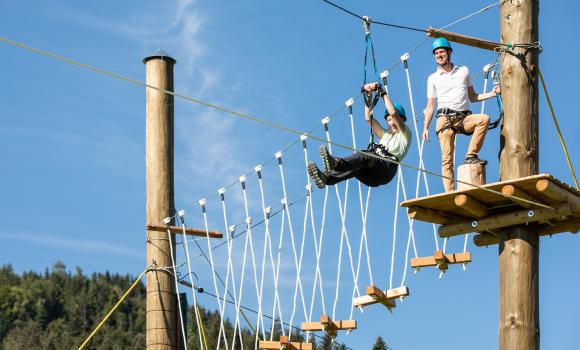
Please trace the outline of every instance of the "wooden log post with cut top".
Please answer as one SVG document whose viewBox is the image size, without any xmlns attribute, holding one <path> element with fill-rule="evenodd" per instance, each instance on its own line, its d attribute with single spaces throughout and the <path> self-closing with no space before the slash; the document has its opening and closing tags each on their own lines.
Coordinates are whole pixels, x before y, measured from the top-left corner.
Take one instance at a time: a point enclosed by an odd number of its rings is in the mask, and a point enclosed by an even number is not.
<svg viewBox="0 0 580 350">
<path fill-rule="evenodd" d="M 146 216 L 147 224 L 154 225 L 162 223 L 163 219 L 174 215 L 173 151 L 173 137 L 174 113 L 173 96 L 157 89 L 146 88 L 146 187 L 147 193 Z M 148 229 L 147 234 L 147 265 L 153 264 L 164 269 L 151 269 L 146 275 L 146 349 L 180 349 L 176 291 L 172 274 L 174 271 L 171 256 L 172 247 L 175 252 L 175 245 L 174 236 L 162 231 Z M 168 91 L 173 91 L 173 67 L 176 61 L 161 50 L 143 60 L 146 66 L 146 84 Z"/>
<path fill-rule="evenodd" d="M 486 184 L 486 170 L 485 166 L 481 163 L 475 163 L 471 164 L 463 164 L 458 166 L 457 173 L 457 189 L 458 191 L 466 189 L 471 189 L 475 187 L 470 184 L 477 185 L 482 185 Z"/>
<path fill-rule="evenodd" d="M 539 260 L 539 251 L 537 226 L 531 225 L 518 225 L 500 231 L 499 238 L 499 349 L 504 350 L 538 350 L 540 337 L 539 314 Z M 538 63 L 538 50 L 515 47 L 503 54 L 501 70 L 501 83 L 504 112 L 503 126 L 501 130 L 500 145 L 500 180 L 504 181 L 537 174 L 539 158 L 538 125 L 538 88 L 536 67 Z M 533 43 L 538 41 L 538 22 L 539 0 L 504 1 L 500 7 L 500 43 Z"/>
</svg>

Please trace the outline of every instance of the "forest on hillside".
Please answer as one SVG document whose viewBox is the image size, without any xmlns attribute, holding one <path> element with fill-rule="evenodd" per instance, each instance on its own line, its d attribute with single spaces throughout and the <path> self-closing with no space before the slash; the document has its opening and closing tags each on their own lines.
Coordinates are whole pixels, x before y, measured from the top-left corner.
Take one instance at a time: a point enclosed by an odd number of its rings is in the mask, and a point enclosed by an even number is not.
<svg viewBox="0 0 580 350">
<path fill-rule="evenodd" d="M 87 275 L 78 267 L 72 272 L 67 270 L 63 263 L 58 262 L 50 269 L 46 269 L 44 273 L 28 272 L 17 274 L 10 265 L 5 265 L 0 268 L 0 349 L 13 350 L 37 349 L 46 350 L 76 349 L 135 280 L 134 276 L 106 272 Z M 145 349 L 145 285 L 140 283 L 90 342 L 86 349 Z M 204 329 L 207 336 L 208 349 L 217 349 L 216 338 L 208 335 L 218 334 L 220 325 L 219 312 L 200 308 Z M 187 307 L 187 331 L 188 349 L 201 350 L 195 318 L 195 308 Z M 330 337 L 326 336 L 317 339 L 316 350 L 339 349 L 347 349 L 345 345 L 332 343 Z M 245 349 L 252 349 L 254 345 L 254 335 L 247 329 L 243 331 L 242 340 Z M 391 349 L 379 336 L 371 350 L 384 350 Z M 225 323 L 226 333 L 230 335 L 234 332 L 232 324 L 228 319 Z"/>
</svg>

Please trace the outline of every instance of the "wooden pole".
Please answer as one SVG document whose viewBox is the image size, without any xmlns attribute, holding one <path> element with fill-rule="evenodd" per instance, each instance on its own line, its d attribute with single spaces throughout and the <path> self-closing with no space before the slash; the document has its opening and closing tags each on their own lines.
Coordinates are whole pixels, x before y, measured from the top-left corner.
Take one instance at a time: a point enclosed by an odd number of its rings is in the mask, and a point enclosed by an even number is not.
<svg viewBox="0 0 580 350">
<path fill-rule="evenodd" d="M 163 219 L 174 215 L 173 158 L 173 150 L 174 138 L 173 134 L 174 114 L 173 96 L 151 88 L 146 88 L 146 162 L 147 202 L 146 206 L 147 224 L 155 225 L 162 223 Z M 147 290 L 146 303 L 146 349 L 178 349 L 177 301 L 173 275 L 174 271 L 171 256 L 171 250 L 175 251 L 175 243 L 173 234 L 169 240 L 167 232 L 161 232 L 154 230 L 147 230 L 147 265 L 153 264 L 160 269 L 149 270 L 146 275 Z M 148 57 L 143 60 L 146 66 L 146 84 L 173 92 L 173 67 L 176 61 L 160 50 L 153 55 Z"/>
<path fill-rule="evenodd" d="M 538 268 L 539 251 L 537 226 L 518 225 L 501 231 L 499 237 L 499 299 L 499 348 L 503 350 L 538 350 L 540 342 L 539 313 Z M 504 54 L 501 70 L 502 94 L 505 115 L 501 133 L 500 148 L 500 177 L 502 181 L 538 174 L 539 150 L 538 134 L 537 73 L 534 68 L 538 61 L 538 50 L 525 50 L 521 48 L 514 48 Z M 538 22 L 539 0 L 503 1 L 500 12 L 501 43 L 532 43 L 538 41 Z"/>
</svg>

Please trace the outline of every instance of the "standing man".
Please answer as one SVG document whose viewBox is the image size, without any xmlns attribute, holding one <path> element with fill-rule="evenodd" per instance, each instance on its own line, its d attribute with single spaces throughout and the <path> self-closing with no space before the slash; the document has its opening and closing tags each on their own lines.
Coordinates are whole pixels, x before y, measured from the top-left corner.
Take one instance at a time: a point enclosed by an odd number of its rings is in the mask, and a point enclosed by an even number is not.
<svg viewBox="0 0 580 350">
<path fill-rule="evenodd" d="M 464 66 L 457 66 L 451 62 L 452 47 L 446 38 L 437 38 L 432 45 L 433 53 L 438 67 L 436 71 L 429 76 L 427 86 L 427 105 L 424 111 L 424 121 L 423 140 L 429 141 L 429 128 L 432 118 L 437 103 L 437 113 L 436 132 L 441 146 L 443 183 L 447 192 L 454 190 L 454 158 L 455 138 L 456 134 L 472 135 L 467 152 L 465 162 L 467 164 L 478 163 L 487 164 L 486 160 L 478 159 L 478 153 L 482 147 L 489 124 L 489 116 L 484 114 L 472 114 L 469 108 L 471 102 L 479 102 L 494 97 L 500 93 L 500 88 L 496 87 L 489 93 L 479 94 L 475 92 L 469 75 L 469 69 Z"/>
</svg>

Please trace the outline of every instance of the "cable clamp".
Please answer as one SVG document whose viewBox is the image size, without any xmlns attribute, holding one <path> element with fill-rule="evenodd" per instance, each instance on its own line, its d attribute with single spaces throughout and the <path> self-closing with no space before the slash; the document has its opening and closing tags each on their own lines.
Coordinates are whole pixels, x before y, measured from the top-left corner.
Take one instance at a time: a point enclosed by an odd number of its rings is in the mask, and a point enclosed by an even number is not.
<svg viewBox="0 0 580 350">
<path fill-rule="evenodd" d="M 264 213 L 266 214 L 267 218 L 269 218 L 271 214 L 272 210 L 272 209 L 270 206 L 264 209 Z"/>
<path fill-rule="evenodd" d="M 200 199 L 198 202 L 201 207 L 204 208 L 207 202 L 207 200 L 205 199 Z"/>
<path fill-rule="evenodd" d="M 406 63 L 409 59 L 410 58 L 410 54 L 408 53 L 404 53 L 406 54 L 403 54 L 400 58 L 402 62 Z"/>
<path fill-rule="evenodd" d="M 486 73 L 490 72 L 488 71 L 495 65 L 490 64 L 486 64 L 483 68 L 483 71 Z"/>
<path fill-rule="evenodd" d="M 300 139 L 302 142 L 306 141 L 306 140 L 308 137 L 308 135 L 306 134 L 302 134 L 300 135 Z"/>
<path fill-rule="evenodd" d="M 258 165 L 254 167 L 254 171 L 257 173 L 260 173 L 262 171 L 263 167 L 262 165 Z"/>
<path fill-rule="evenodd" d="M 236 229 L 236 225 L 230 225 L 228 229 L 232 234 L 234 233 Z"/>
<path fill-rule="evenodd" d="M 275 158 L 280 161 L 283 154 L 283 152 L 281 151 L 279 151 L 275 153 Z"/>
<path fill-rule="evenodd" d="M 384 70 L 384 71 L 380 73 L 380 78 L 382 79 L 386 79 L 388 77 L 389 73 L 389 71 L 388 70 Z"/>
<path fill-rule="evenodd" d="M 328 117 L 326 117 L 322 119 L 321 122 L 322 124 L 326 126 L 330 121 L 330 118 Z"/>
<path fill-rule="evenodd" d="M 243 175 L 239 177 L 239 182 L 243 184 L 244 182 L 245 184 L 247 177 L 246 179 L 246 175 Z"/>
<path fill-rule="evenodd" d="M 307 195 L 310 195 L 312 192 L 312 184 L 307 184 L 305 187 L 307 191 Z"/>
<path fill-rule="evenodd" d="M 180 218 L 183 218 L 185 215 L 186 211 L 184 210 L 179 210 L 178 213 L 177 213 Z"/>
<path fill-rule="evenodd" d="M 218 189 L 218 193 L 221 197 L 222 196 L 225 194 L 226 190 L 226 189 L 222 187 L 223 188 Z"/>
<path fill-rule="evenodd" d="M 368 16 L 363 16 L 362 18 L 363 22 L 363 27 L 365 32 L 366 33 L 364 34 L 368 36 L 370 34 L 370 30 L 371 18 Z"/>
<path fill-rule="evenodd" d="M 252 219 L 251 217 L 247 217 L 245 220 L 245 222 L 247 225 L 251 225 L 252 223 Z"/>
<path fill-rule="evenodd" d="M 169 217 L 167 217 L 163 219 L 163 223 L 167 225 L 169 225 L 172 219 Z"/>
<path fill-rule="evenodd" d="M 353 98 L 349 98 L 346 102 L 345 100 L 345 105 L 348 107 L 352 107 L 353 103 L 354 105 L 354 100 Z"/>
</svg>

